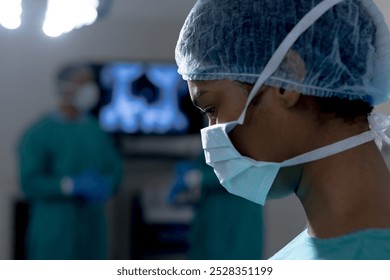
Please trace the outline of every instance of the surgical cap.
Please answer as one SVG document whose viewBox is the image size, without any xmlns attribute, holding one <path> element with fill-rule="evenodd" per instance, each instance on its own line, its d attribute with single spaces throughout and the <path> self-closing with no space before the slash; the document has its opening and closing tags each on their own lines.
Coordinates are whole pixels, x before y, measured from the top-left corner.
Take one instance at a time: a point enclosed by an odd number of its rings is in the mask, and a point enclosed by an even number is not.
<svg viewBox="0 0 390 280">
<path fill-rule="evenodd" d="M 85 63 L 77 63 L 73 64 L 68 64 L 61 67 L 57 73 L 56 78 L 56 83 L 58 94 L 62 95 L 70 91 L 74 91 L 77 87 L 77 82 L 75 85 L 75 79 L 80 79 L 80 77 L 83 77 L 85 83 L 88 81 L 94 82 L 96 78 L 95 79 L 95 74 L 93 66 L 89 64 Z"/>
<path fill-rule="evenodd" d="M 65 81 L 67 82 L 72 81 L 75 77 L 81 73 L 86 73 L 93 78 L 94 74 L 93 67 L 87 64 L 83 64 L 79 63 L 81 64 L 73 64 L 67 65 L 62 67 L 57 74 L 57 80 L 61 82 Z"/>
<path fill-rule="evenodd" d="M 293 45 L 276 72 L 265 81 L 266 85 L 278 87 L 308 95 L 323 97 L 337 96 L 342 98 L 361 99 L 373 105 L 387 101 L 390 94 L 390 35 L 383 16 L 372 0 L 346 0 L 334 6 L 305 31 Z M 322 0 L 198 0 L 188 16 L 183 26 L 176 46 L 175 55 L 179 73 L 186 80 L 220 80 L 224 79 L 235 80 L 254 84 L 278 46 L 304 15 Z M 302 75 L 297 74 L 297 67 L 291 54 L 298 54 L 304 66 Z"/>
</svg>

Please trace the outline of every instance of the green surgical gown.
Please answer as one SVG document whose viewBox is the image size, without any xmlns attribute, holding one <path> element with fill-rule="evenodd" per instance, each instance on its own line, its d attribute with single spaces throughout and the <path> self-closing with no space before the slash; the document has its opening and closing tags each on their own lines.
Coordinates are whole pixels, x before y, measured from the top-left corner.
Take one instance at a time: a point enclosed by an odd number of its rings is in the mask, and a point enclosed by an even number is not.
<svg viewBox="0 0 390 280">
<path fill-rule="evenodd" d="M 65 195 L 61 192 L 60 181 L 66 176 L 73 176 L 92 168 L 96 169 L 109 179 L 110 195 L 114 194 L 118 189 L 122 173 L 122 163 L 119 155 L 109 137 L 101 129 L 94 117 L 86 116 L 76 121 L 67 121 L 58 114 L 51 114 L 41 119 L 29 129 L 23 136 L 18 148 L 19 158 L 21 187 L 30 205 L 30 213 L 26 239 L 27 257 L 31 259 L 106 259 L 106 226 L 104 208 L 104 203 L 89 202 L 82 199 Z"/>
<path fill-rule="evenodd" d="M 390 260 L 390 229 L 367 229 L 350 233 L 339 237 L 323 239 L 310 237 L 307 232 L 306 229 L 287 245 L 273 256 L 270 260 Z"/>
<path fill-rule="evenodd" d="M 252 202 L 231 194 L 221 186 L 212 168 L 205 164 L 203 153 L 198 158 L 198 165 L 203 174 L 201 196 L 195 211 L 195 217 L 191 226 L 189 236 L 189 242 L 190 246 L 188 254 L 188 259 L 219 260 L 251 260 L 262 259 L 263 251 L 263 207 Z"/>
</svg>

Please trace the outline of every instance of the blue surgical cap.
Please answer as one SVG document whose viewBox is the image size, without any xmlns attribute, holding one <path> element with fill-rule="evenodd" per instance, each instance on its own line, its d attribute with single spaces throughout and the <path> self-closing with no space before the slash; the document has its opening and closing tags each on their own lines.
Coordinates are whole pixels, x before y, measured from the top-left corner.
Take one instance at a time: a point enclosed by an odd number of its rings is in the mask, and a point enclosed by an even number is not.
<svg viewBox="0 0 390 280">
<path fill-rule="evenodd" d="M 390 95 L 390 35 L 383 16 L 372 0 L 346 0 L 334 6 L 305 31 L 293 45 L 276 72 L 265 81 L 266 85 L 278 87 L 308 95 L 323 97 L 337 96 L 342 98 L 361 99 L 373 105 L 387 101 Z M 230 79 L 254 84 L 278 46 L 304 15 L 322 0 L 198 0 L 188 16 L 182 28 L 176 47 L 175 56 L 179 72 L 185 80 L 215 80 Z M 303 75 L 297 73 L 297 66 L 294 62 L 294 56 L 303 61 Z"/>
</svg>

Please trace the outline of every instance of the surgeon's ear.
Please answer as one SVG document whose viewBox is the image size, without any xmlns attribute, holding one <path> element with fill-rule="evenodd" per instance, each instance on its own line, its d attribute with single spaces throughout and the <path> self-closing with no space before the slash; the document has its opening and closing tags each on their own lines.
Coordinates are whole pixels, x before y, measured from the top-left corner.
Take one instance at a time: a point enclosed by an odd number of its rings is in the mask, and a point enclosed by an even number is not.
<svg viewBox="0 0 390 280">
<path fill-rule="evenodd" d="M 288 108 L 294 107 L 298 102 L 301 96 L 301 94 L 296 92 L 286 90 L 282 88 L 279 88 L 274 90 L 278 90 L 278 98 L 283 107 Z"/>
<path fill-rule="evenodd" d="M 306 71 L 305 63 L 301 56 L 295 51 L 291 49 L 287 52 L 287 53 L 284 59 L 279 68 L 280 69 L 279 71 L 283 72 L 287 79 L 291 79 L 298 82 L 304 78 Z"/>
<path fill-rule="evenodd" d="M 298 53 L 290 48 L 280 67 L 280 71 L 284 72 L 287 78 L 298 82 L 304 78 L 306 70 L 304 61 Z M 287 107 L 291 107 L 297 104 L 301 95 L 298 93 L 293 91 L 289 91 L 279 87 L 279 97 L 283 104 Z"/>
</svg>

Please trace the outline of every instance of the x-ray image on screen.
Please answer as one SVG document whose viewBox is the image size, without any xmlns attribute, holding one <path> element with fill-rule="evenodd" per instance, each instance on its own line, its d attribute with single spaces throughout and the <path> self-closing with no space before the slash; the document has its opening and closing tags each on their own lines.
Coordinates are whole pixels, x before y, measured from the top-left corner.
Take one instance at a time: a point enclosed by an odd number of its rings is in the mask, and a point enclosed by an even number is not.
<svg viewBox="0 0 390 280">
<path fill-rule="evenodd" d="M 115 63 L 102 66 L 100 72 L 100 84 L 110 95 L 110 100 L 99 109 L 98 117 L 102 127 L 107 131 L 114 132 L 121 132 L 131 134 L 181 134 L 192 133 L 195 128 L 197 132 L 201 127 L 201 118 L 200 114 L 194 114 L 194 110 L 188 110 L 190 101 L 187 84 L 177 72 L 177 68 L 175 64 L 153 63 Z"/>
</svg>

